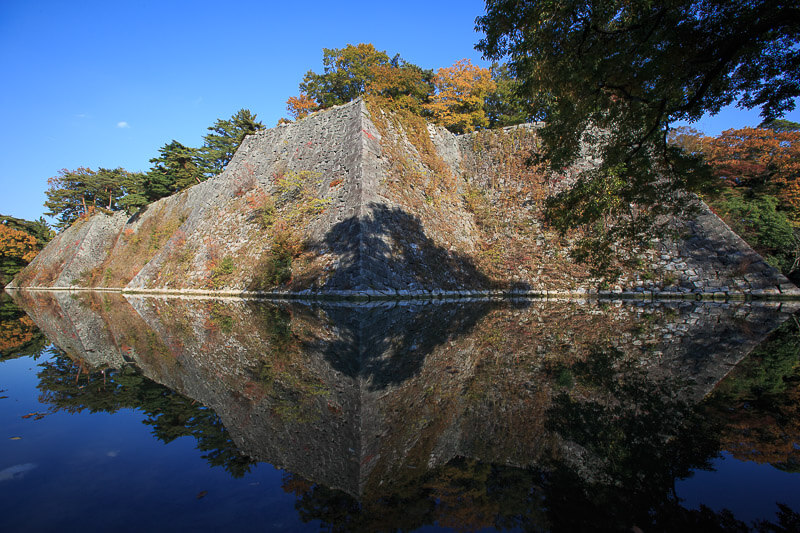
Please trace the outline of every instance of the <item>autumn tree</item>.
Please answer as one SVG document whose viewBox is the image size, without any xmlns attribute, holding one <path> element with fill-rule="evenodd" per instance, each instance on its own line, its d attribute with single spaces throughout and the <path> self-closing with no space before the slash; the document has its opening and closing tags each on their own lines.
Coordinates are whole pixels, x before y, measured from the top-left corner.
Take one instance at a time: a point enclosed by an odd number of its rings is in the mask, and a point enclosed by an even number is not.
<svg viewBox="0 0 800 533">
<path fill-rule="evenodd" d="M 452 67 L 439 68 L 434 79 L 435 93 L 425 108 L 433 116 L 434 120 L 455 133 L 464 133 L 488 126 L 489 120 L 486 114 L 485 99 L 490 93 L 496 89 L 496 85 L 488 69 L 475 66 L 467 59 L 463 59 L 456 62 Z"/>
<path fill-rule="evenodd" d="M 318 74 L 308 71 L 300 85 L 300 95 L 291 97 L 287 102 L 287 109 L 293 118 L 302 118 L 314 111 L 345 103 L 365 94 L 370 94 L 391 100 L 395 105 L 421 112 L 422 106 L 433 92 L 433 72 L 419 67 L 402 59 L 399 54 L 390 59 L 385 51 L 379 51 L 371 44 L 363 44 L 349 45 L 341 49 L 323 49 L 323 59 L 324 73 Z"/>
<path fill-rule="evenodd" d="M 800 131 L 777 131 L 765 128 L 744 128 L 727 130 L 717 137 L 709 137 L 689 127 L 680 127 L 670 132 L 669 143 L 685 153 L 703 160 L 716 180 L 717 190 L 705 194 L 705 199 L 714 211 L 726 221 L 731 228 L 743 238 L 770 263 L 797 282 L 797 262 L 800 255 L 800 235 L 797 229 L 800 225 L 800 160 Z"/>
<path fill-rule="evenodd" d="M 795 281 L 800 280 L 797 270 L 800 259 L 800 191 L 800 131 L 777 131 L 765 128 L 742 128 L 727 130 L 717 137 L 703 137 L 702 142 L 702 153 L 723 188 L 720 194 L 708 196 L 709 205 L 741 236 L 771 264 Z"/>
<path fill-rule="evenodd" d="M 0 223 L 0 280 L 4 286 L 9 280 L 35 257 L 39 250 L 38 244 L 36 238 L 25 232 L 9 227 L 5 224 Z"/>
<path fill-rule="evenodd" d="M 709 139 L 700 131 L 694 128 L 687 126 L 682 126 L 671 129 L 668 135 L 668 143 L 672 146 L 678 147 L 686 154 L 696 155 L 704 153 L 705 146 Z"/>
<path fill-rule="evenodd" d="M 43 217 L 33 221 L 17 218 L 5 215 L 0 215 L 0 223 L 10 228 L 25 232 L 35 237 L 39 248 L 42 248 L 54 237 L 55 233 L 50 227 Z"/>
<path fill-rule="evenodd" d="M 682 191 L 700 191 L 708 180 L 699 163 L 665 143 L 671 123 L 681 120 L 692 122 L 737 101 L 742 108 L 760 107 L 765 120 L 777 118 L 794 107 L 794 99 L 800 95 L 800 9 L 795 2 L 757 0 L 750 2 L 707 2 L 699 0 L 652 2 L 566 0 L 561 2 L 511 0 L 489 0 L 476 26 L 486 34 L 476 47 L 489 59 L 509 58 L 511 67 L 523 83 L 523 90 L 535 100 L 547 103 L 546 126 L 540 133 L 550 165 L 558 176 L 571 167 L 576 169 L 575 186 L 564 190 L 548 205 L 552 220 L 562 231 L 584 228 L 583 248 L 591 261 L 611 255 L 613 246 L 645 244 L 658 227 L 662 214 L 681 213 L 690 204 Z M 574 164 L 586 156 L 586 146 L 593 146 L 599 165 L 577 169 Z"/>
<path fill-rule="evenodd" d="M 21 231 L 10 228 L 4 224 L 0 224 L 0 256 L 4 259 L 17 259 L 27 263 L 31 261 L 35 256 L 37 252 L 37 240 L 31 235 Z"/>
<path fill-rule="evenodd" d="M 366 92 L 390 100 L 397 106 L 409 109 L 417 113 L 422 113 L 423 107 L 429 100 L 435 89 L 433 81 L 434 75 L 432 70 L 426 70 L 405 61 L 397 54 L 389 64 L 381 64 L 372 68 L 372 78 L 366 87 Z"/>
<path fill-rule="evenodd" d="M 712 167 L 716 176 L 732 186 L 741 185 L 770 192 L 780 199 L 785 208 L 796 215 L 800 223 L 800 131 L 777 131 L 765 128 L 743 128 L 727 130 L 717 137 L 706 138 L 703 151 L 707 161 Z"/>
<path fill-rule="evenodd" d="M 0 286 L 4 286 L 26 265 L 32 260 L 35 256 L 54 236 L 54 232 L 42 217 L 35 221 L 30 221 L 0 214 Z"/>
<path fill-rule="evenodd" d="M 348 102 L 365 93 L 367 87 L 374 78 L 376 67 L 390 64 L 390 59 L 385 51 L 379 51 L 371 44 L 361 43 L 355 46 L 349 44 L 343 49 L 323 49 L 323 65 L 324 71 L 321 75 L 308 70 L 300 85 L 300 92 L 318 103 L 322 109 Z"/>
<path fill-rule="evenodd" d="M 319 105 L 313 98 L 302 92 L 298 97 L 290 97 L 287 101 L 287 110 L 292 118 L 296 120 L 301 119 L 313 112 L 319 110 Z"/>
</svg>

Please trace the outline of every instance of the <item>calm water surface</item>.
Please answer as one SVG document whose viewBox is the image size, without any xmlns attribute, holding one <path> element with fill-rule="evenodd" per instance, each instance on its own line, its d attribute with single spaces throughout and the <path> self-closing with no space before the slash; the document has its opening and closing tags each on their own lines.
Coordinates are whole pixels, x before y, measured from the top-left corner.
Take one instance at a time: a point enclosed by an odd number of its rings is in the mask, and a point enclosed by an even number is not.
<svg viewBox="0 0 800 533">
<path fill-rule="evenodd" d="M 141 531 L 145 530 L 240 531 L 408 531 L 412 530 L 661 531 L 792 531 L 800 528 L 800 329 L 788 305 L 588 302 L 475 302 L 384 305 L 273 303 L 259 301 L 136 297 L 104 293 L 18 292 L 0 300 L 0 531 Z"/>
</svg>

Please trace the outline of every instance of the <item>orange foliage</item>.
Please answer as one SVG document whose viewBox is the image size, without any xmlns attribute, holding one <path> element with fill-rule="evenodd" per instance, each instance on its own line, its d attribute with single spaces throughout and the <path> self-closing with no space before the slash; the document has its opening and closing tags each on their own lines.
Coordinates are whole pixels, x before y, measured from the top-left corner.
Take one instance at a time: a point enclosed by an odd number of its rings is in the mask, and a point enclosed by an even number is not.
<svg viewBox="0 0 800 533">
<path fill-rule="evenodd" d="M 10 228 L 3 224 L 0 224 L 0 256 L 19 259 L 27 263 L 33 260 L 38 251 L 36 247 L 37 243 L 34 237 L 22 231 Z"/>
<path fill-rule="evenodd" d="M 767 413 L 761 410 L 756 410 L 739 405 L 734 409 L 726 411 L 723 415 L 727 423 L 722 435 L 722 446 L 739 460 L 775 464 L 798 464 L 800 453 L 795 444 L 800 441 L 800 386 L 795 382 L 790 382 L 791 384 L 785 395 L 784 400 L 772 406 L 771 412 Z"/>
<path fill-rule="evenodd" d="M 0 352 L 4 352 L 22 346 L 33 339 L 37 329 L 33 321 L 27 316 L 23 316 L 18 320 L 6 322 L 0 322 Z"/>
<path fill-rule="evenodd" d="M 800 132 L 777 132 L 770 129 L 755 128 L 727 129 L 718 137 L 704 139 L 704 152 L 707 160 L 712 166 L 716 174 L 733 186 L 740 185 L 754 186 L 767 185 L 776 188 L 776 194 L 781 201 L 795 209 L 800 209 Z"/>
<path fill-rule="evenodd" d="M 260 188 L 255 188 L 248 194 L 246 200 L 248 205 L 251 210 L 255 211 L 263 206 L 268 197 L 266 193 Z"/>
<path fill-rule="evenodd" d="M 497 88 L 491 76 L 490 70 L 472 65 L 468 59 L 463 59 L 455 63 L 452 67 L 442 68 L 438 70 L 434 80 L 436 91 L 425 108 L 432 113 L 437 122 L 457 133 L 464 133 L 488 126 L 489 121 L 484 108 L 485 97 Z"/>
<path fill-rule="evenodd" d="M 295 119 L 300 119 L 317 110 L 320 108 L 317 102 L 307 94 L 302 93 L 297 97 L 290 97 L 287 101 L 287 109 L 290 115 Z"/>
</svg>

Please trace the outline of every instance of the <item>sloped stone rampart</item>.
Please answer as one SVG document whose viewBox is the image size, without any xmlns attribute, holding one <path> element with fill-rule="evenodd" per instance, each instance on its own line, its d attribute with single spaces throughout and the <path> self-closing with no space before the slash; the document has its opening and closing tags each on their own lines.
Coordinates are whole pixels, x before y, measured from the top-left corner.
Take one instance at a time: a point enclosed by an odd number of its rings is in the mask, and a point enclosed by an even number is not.
<svg viewBox="0 0 800 533">
<path fill-rule="evenodd" d="M 628 293 L 644 297 L 708 295 L 725 298 L 800 296 L 800 291 L 759 256 L 703 205 L 695 219 L 677 222 L 679 240 L 657 242 L 653 250 L 638 253 L 641 268 L 627 271 L 611 285 L 592 277 L 584 266 L 571 259 L 571 243 L 549 229 L 543 216 L 543 202 L 553 188 L 540 169 L 527 163 L 537 149 L 536 124 L 461 136 L 360 99 L 299 121 L 247 136 L 223 174 L 148 206 L 135 216 L 99 214 L 60 233 L 15 280 L 11 286 L 27 288 L 103 288 L 134 291 L 187 292 L 224 292 L 228 294 L 317 295 L 389 298 L 442 296 L 470 297 L 470 291 L 497 294 L 578 296 Z"/>
</svg>

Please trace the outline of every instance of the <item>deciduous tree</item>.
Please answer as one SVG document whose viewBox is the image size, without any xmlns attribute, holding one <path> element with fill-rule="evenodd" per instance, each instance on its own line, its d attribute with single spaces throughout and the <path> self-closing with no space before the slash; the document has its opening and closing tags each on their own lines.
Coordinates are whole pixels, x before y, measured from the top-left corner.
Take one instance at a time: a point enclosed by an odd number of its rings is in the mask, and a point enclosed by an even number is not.
<svg viewBox="0 0 800 533">
<path fill-rule="evenodd" d="M 4 224 L 0 224 L 0 258 L 4 259 L 13 259 L 20 260 L 26 263 L 30 262 L 35 256 L 38 251 L 36 238 L 25 232 L 11 228 Z"/>
<path fill-rule="evenodd" d="M 397 54 L 389 64 L 381 64 L 372 68 L 372 78 L 366 89 L 367 93 L 376 95 L 392 100 L 395 104 L 418 113 L 422 113 L 422 106 L 427 103 L 434 90 L 433 79 L 434 75 L 432 70 L 426 70 L 405 61 Z"/>
<path fill-rule="evenodd" d="M 317 74 L 312 71 L 308 71 L 300 85 L 300 93 L 308 96 L 320 104 L 323 109 L 348 102 L 365 93 L 367 87 L 375 76 L 375 68 L 382 65 L 389 65 L 390 59 L 385 51 L 379 51 L 371 44 L 361 43 L 355 46 L 349 44 L 343 49 L 323 49 L 323 58 L 324 74 Z"/>
<path fill-rule="evenodd" d="M 716 176 L 724 180 L 732 186 L 743 185 L 753 188 L 766 189 L 777 196 L 789 210 L 800 213 L 800 150 L 800 131 L 776 131 L 764 128 L 742 128 L 726 130 L 718 137 L 705 138 L 703 151 Z"/>
<path fill-rule="evenodd" d="M 291 117 L 296 120 L 302 118 L 319 109 L 319 105 L 313 98 L 302 92 L 298 97 L 290 97 L 287 101 L 287 109 Z"/>
<path fill-rule="evenodd" d="M 491 68 L 491 74 L 496 86 L 494 91 L 490 92 L 486 97 L 485 108 L 490 128 L 510 126 L 528 122 L 535 117 L 537 107 L 522 95 L 521 83 L 513 74 L 507 64 L 500 64 L 494 63 Z"/>
<path fill-rule="evenodd" d="M 794 2 L 759 0 L 747 2 L 711 2 L 703 0 L 673 0 L 662 2 L 610 0 L 602 2 L 561 1 L 488 0 L 486 15 L 477 19 L 478 28 L 486 33 L 477 48 L 490 58 L 510 57 L 512 68 L 522 80 L 524 90 L 538 102 L 547 102 L 547 127 L 541 132 L 553 170 L 560 172 L 585 156 L 585 145 L 592 144 L 602 163 L 577 175 L 575 188 L 565 190 L 550 206 L 561 229 L 584 227 L 595 259 L 609 253 L 611 243 L 642 243 L 650 236 L 660 214 L 678 212 L 685 206 L 683 190 L 698 191 L 707 180 L 696 162 L 665 143 L 670 124 L 678 120 L 694 121 L 738 100 L 740 107 L 761 107 L 764 118 L 773 119 L 794 107 L 794 98 L 800 95 L 800 7 Z M 615 200 L 595 200 L 581 196 L 603 190 Z"/>
<path fill-rule="evenodd" d="M 10 228 L 25 232 L 35 237 L 39 248 L 43 247 L 47 243 L 52 239 L 55 233 L 41 216 L 38 220 L 32 221 L 26 220 L 4 215 L 0 215 L 0 223 Z"/>
<path fill-rule="evenodd" d="M 40 246 L 35 237 L 23 231 L 10 227 L 4 223 L 0 223 L 0 288 L 9 281 L 26 265 L 34 258 L 40 249 Z"/>
<path fill-rule="evenodd" d="M 429 103 L 425 105 L 425 109 L 429 111 L 437 122 L 456 133 L 470 132 L 489 125 L 489 120 L 486 114 L 485 98 L 497 88 L 489 70 L 473 65 L 469 59 L 458 60 L 452 67 L 440 68 L 437 72 L 433 82 L 436 90 Z"/>
<path fill-rule="evenodd" d="M 706 201 L 731 227 L 772 264 L 781 269 L 784 274 L 796 280 L 796 263 L 800 254 L 800 241 L 793 226 L 800 227 L 800 131 L 776 131 L 765 128 L 744 128 L 727 130 L 717 137 L 708 137 L 696 130 L 683 127 L 672 131 L 669 138 L 670 144 L 704 160 L 717 180 L 720 190 L 705 196 Z"/>
<path fill-rule="evenodd" d="M 800 131 L 800 123 L 782 119 L 770 119 L 766 120 L 759 125 L 759 128 L 765 128 L 770 129 L 777 132 L 787 132 Z"/>
</svg>

